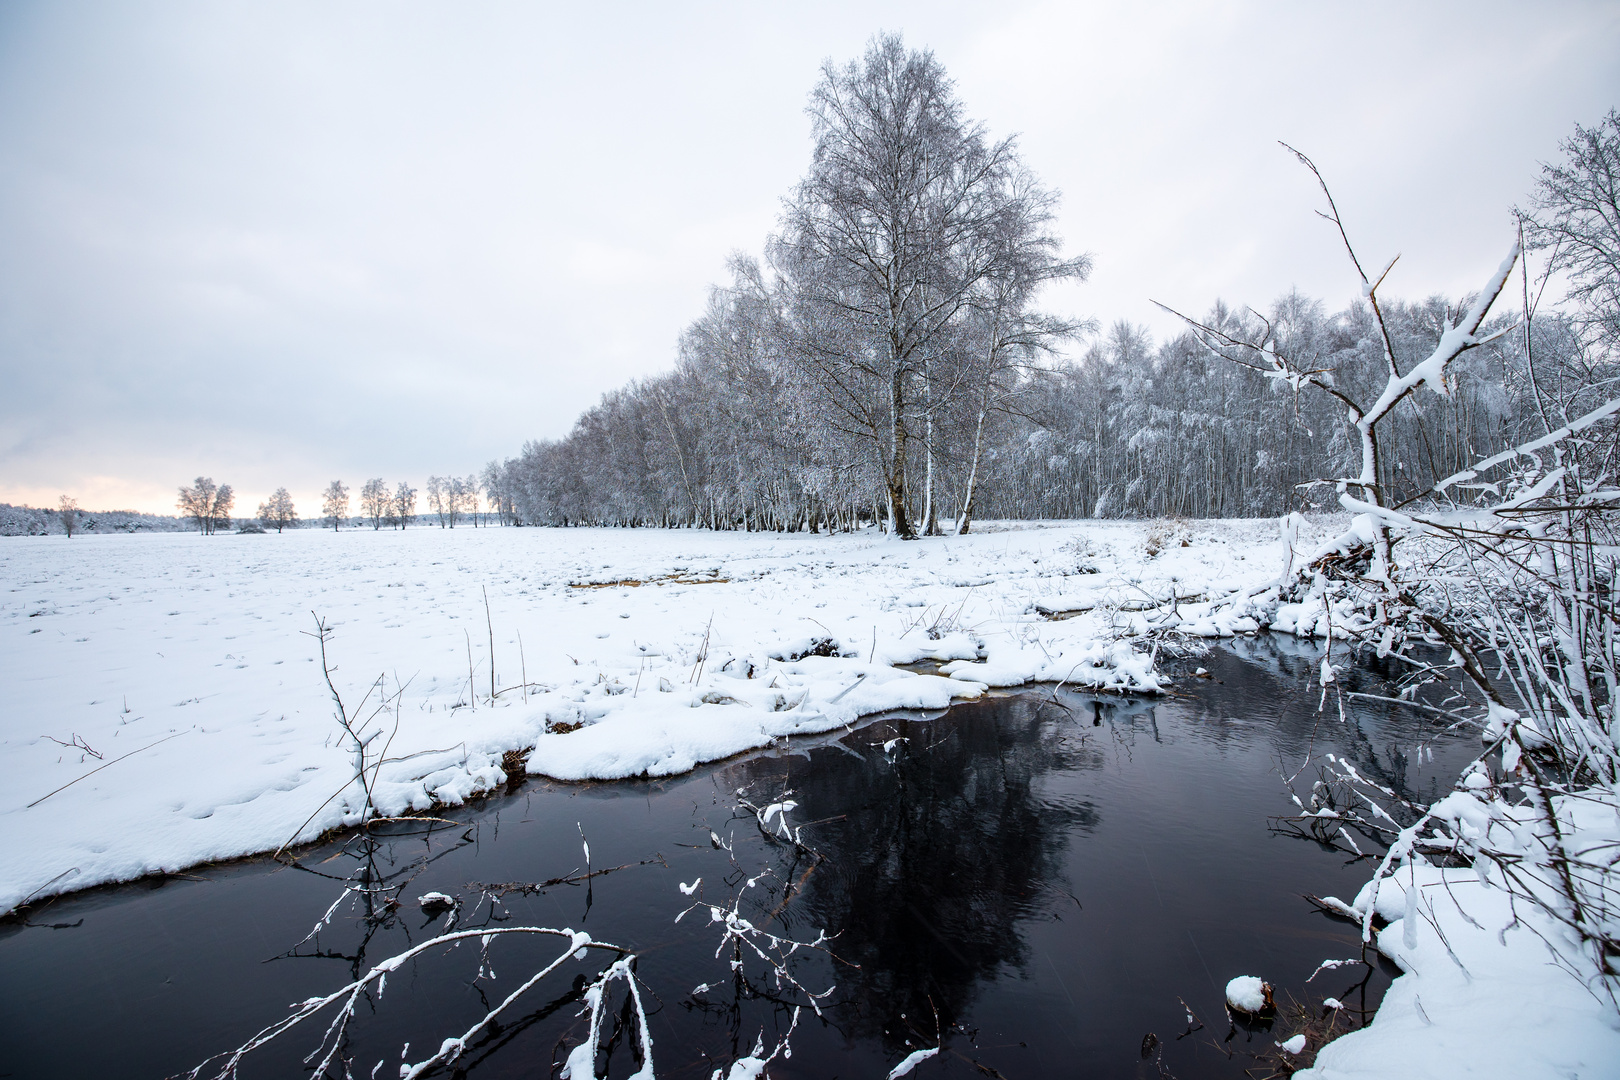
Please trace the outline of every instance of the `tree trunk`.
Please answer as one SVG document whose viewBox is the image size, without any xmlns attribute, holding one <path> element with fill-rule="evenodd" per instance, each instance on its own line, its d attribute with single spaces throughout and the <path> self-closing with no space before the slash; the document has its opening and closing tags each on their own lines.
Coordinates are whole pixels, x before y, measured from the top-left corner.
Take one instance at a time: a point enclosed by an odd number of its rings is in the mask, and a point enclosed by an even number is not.
<svg viewBox="0 0 1620 1080">
<path fill-rule="evenodd" d="M 924 490 L 923 535 L 928 536 L 940 535 L 934 496 L 935 475 L 934 435 L 931 372 L 929 363 L 925 360 L 924 371 L 925 467 Z"/>
<path fill-rule="evenodd" d="M 956 535 L 968 535 L 973 513 L 973 506 L 982 451 L 982 439 L 987 411 L 982 406 L 978 413 L 969 474 L 959 520 L 955 528 Z"/>
<path fill-rule="evenodd" d="M 889 506 L 890 534 L 901 539 L 916 539 L 916 534 L 909 516 L 906 493 L 907 435 L 904 419 L 905 399 L 905 378 L 898 347 L 891 345 L 891 359 L 889 459 L 885 477 Z"/>
</svg>

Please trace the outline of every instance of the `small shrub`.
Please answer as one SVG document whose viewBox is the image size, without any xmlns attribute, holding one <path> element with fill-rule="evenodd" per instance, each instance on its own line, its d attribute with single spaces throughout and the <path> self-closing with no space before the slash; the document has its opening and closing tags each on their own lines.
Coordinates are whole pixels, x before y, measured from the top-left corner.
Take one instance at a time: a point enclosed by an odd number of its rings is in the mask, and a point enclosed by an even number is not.
<svg viewBox="0 0 1620 1080">
<path fill-rule="evenodd" d="M 1093 575 L 1100 572 L 1095 560 L 1098 554 L 1089 537 L 1080 536 L 1062 546 L 1058 551 L 1072 563 L 1072 573 L 1082 575 Z"/>
</svg>

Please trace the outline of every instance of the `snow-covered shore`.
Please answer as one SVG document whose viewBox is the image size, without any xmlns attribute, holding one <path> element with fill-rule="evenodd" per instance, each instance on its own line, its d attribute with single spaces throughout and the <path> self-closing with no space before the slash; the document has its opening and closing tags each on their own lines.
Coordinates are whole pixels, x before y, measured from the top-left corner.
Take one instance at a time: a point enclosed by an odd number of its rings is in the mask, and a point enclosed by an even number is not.
<svg viewBox="0 0 1620 1080">
<path fill-rule="evenodd" d="M 1152 692 L 1160 683 L 1147 658 L 1114 641 L 1109 622 L 1141 622 L 1143 603 L 1182 596 L 1178 617 L 1206 635 L 1254 627 L 1229 608 L 1213 623 L 1192 598 L 1250 587 L 1275 576 L 1286 559 L 1273 521 L 1196 523 L 1177 536 L 1149 523 L 995 526 L 974 535 L 898 543 L 871 531 L 833 536 L 604 529 L 306 530 L 277 535 L 16 537 L 0 545 L 0 628 L 9 701 L 0 730 L 0 755 L 12 780 L 0 800 L 0 911 L 49 894 L 271 849 L 355 819 L 353 796 L 329 800 L 353 776 L 319 667 L 313 611 L 334 627 L 329 647 L 335 682 L 350 707 L 405 689 L 376 800 L 384 813 L 452 804 L 503 782 L 502 751 L 534 746 L 527 769 L 565 780 L 673 774 L 795 734 L 827 731 L 884 709 L 944 707 L 993 687 L 1043 680 Z M 937 676 L 894 667 L 928 659 L 944 662 Z M 498 703 L 489 706 L 491 632 Z M 1053 621 L 1038 609 L 1081 613 Z"/>
<path fill-rule="evenodd" d="M 1591 1080 L 1620 1076 L 1620 1025 L 1602 985 L 1586 985 L 1580 973 L 1592 968 L 1574 934 L 1521 896 L 1509 895 L 1499 872 L 1476 867 L 1439 868 L 1420 857 L 1406 862 L 1388 877 L 1366 886 L 1349 906 L 1363 915 L 1370 909 L 1388 924 L 1374 936 L 1377 949 L 1401 968 L 1370 1026 L 1347 1034 L 1323 1047 L 1310 1068 L 1295 1074 L 1301 1080 L 1372 1080 L 1376 1078 L 1539 1077 Z M 1609 863 L 1620 846 L 1620 802 L 1595 791 L 1585 798 L 1560 797 L 1557 815 L 1573 856 Z M 1480 798 L 1465 786 L 1430 809 L 1453 835 L 1480 836 L 1493 828 L 1499 842 L 1519 840 L 1527 860 L 1535 859 L 1535 820 L 1529 813 L 1505 814 Z"/>
</svg>

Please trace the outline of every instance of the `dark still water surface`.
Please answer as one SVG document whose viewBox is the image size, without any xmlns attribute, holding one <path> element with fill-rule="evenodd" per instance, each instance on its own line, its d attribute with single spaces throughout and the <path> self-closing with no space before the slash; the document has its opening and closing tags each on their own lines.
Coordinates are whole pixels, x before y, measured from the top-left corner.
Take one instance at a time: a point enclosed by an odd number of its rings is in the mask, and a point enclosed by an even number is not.
<svg viewBox="0 0 1620 1080">
<path fill-rule="evenodd" d="M 582 869 L 581 829 L 596 869 L 659 858 L 591 881 L 504 896 L 497 923 L 579 928 L 637 951 L 660 1078 L 704 1077 L 785 1030 L 795 996 L 750 959 L 740 991 L 706 910 L 674 920 L 693 901 L 678 886 L 702 877 L 701 898 L 719 904 L 746 888 L 743 915 L 772 932 L 809 941 L 825 928 L 841 961 L 801 949 L 792 971 L 812 991 L 835 985 L 819 1019 L 805 1008 L 788 1058 L 771 1062 L 771 1077 L 880 1078 L 912 1050 L 935 1044 L 936 1009 L 945 1052 L 919 1065 L 913 1077 L 1147 1077 L 1241 1077 L 1286 1029 L 1229 1031 L 1221 1000 L 1227 979 L 1253 973 L 1312 1005 L 1361 978 L 1329 971 L 1305 983 L 1321 960 L 1359 955 L 1355 928 L 1317 913 L 1301 893 L 1353 895 L 1373 867 L 1267 829 L 1267 818 L 1291 810 L 1277 773 L 1297 768 L 1311 742 L 1351 759 L 1363 772 L 1426 802 L 1448 787 L 1478 742 L 1445 733 L 1413 711 L 1367 703 L 1319 715 L 1306 682 L 1320 654 L 1286 640 L 1256 639 L 1203 658 L 1215 680 L 1181 679 L 1177 697 L 1148 701 L 1043 691 L 961 705 L 940 716 L 884 718 L 837 739 L 801 742 L 666 781 L 571 786 L 532 780 L 514 794 L 450 813 L 459 824 L 387 838 L 374 857 L 402 905 L 379 922 L 347 900 L 319 935 L 294 950 L 340 894 L 356 845 L 334 844 L 302 855 L 309 874 L 257 860 L 70 897 L 0 926 L 0 1075 L 22 1077 L 166 1077 L 240 1044 L 299 1001 L 338 989 L 357 972 L 438 932 L 415 901 L 431 889 L 462 898 L 461 928 L 488 922 L 492 907 L 477 883 L 538 882 Z M 495 978 L 480 978 L 477 945 L 433 951 L 392 974 L 381 1000 L 363 1002 L 343 1050 L 354 1076 L 397 1077 L 401 1058 L 419 1062 L 550 959 L 556 947 L 506 936 L 490 947 Z M 443 1076 L 548 1077 L 586 1033 L 574 977 L 598 969 L 570 960 Z M 735 807 L 738 790 L 763 807 L 790 789 L 804 840 L 826 858 L 812 869 Z M 327 1022 L 313 1020 L 247 1058 L 241 1076 L 299 1077 Z M 636 1071 L 624 1036 L 601 1065 L 618 1078 Z M 1182 997 L 1207 1026 L 1187 1037 Z M 1158 1036 L 1162 1061 L 1142 1058 L 1146 1033 Z M 1375 693 L 1387 689 L 1375 673 L 1352 677 Z M 1369 1005 L 1388 983 L 1383 971 L 1368 984 Z M 734 850 L 715 849 L 711 829 Z"/>
</svg>

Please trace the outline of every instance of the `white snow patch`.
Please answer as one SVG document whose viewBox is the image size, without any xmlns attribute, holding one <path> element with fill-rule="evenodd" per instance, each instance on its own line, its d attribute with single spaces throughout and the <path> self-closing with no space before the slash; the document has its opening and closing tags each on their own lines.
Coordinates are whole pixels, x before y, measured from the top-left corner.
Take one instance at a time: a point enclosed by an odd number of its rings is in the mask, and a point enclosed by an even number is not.
<svg viewBox="0 0 1620 1080">
<path fill-rule="evenodd" d="M 1229 981 L 1225 991 L 1226 1001 L 1231 1007 L 1244 1013 L 1253 1014 L 1261 1012 L 1265 1007 L 1265 983 L 1261 978 L 1254 976 L 1239 976 Z"/>
<path fill-rule="evenodd" d="M 908 1075 L 922 1062 L 936 1056 L 939 1052 L 940 1047 L 933 1047 L 912 1052 L 888 1073 L 886 1080 L 893 1080 Z"/>
<path fill-rule="evenodd" d="M 1404 970 L 1387 991 L 1372 1024 L 1324 1045 L 1311 1069 L 1294 1074 L 1300 1080 L 1372 1080 L 1376 1077 L 1611 1077 L 1620 1075 L 1620 1031 L 1599 987 L 1589 988 L 1576 978 L 1580 949 L 1563 927 L 1472 868 L 1438 868 L 1418 858 L 1362 889 L 1349 911 L 1357 918 L 1371 905 L 1389 923 L 1375 938 L 1377 949 Z M 1450 793 L 1430 809 L 1455 835 L 1490 831 L 1500 844 L 1521 833 L 1531 846 L 1529 814 L 1484 801 L 1473 789 Z M 1554 799 L 1565 837 L 1584 858 L 1620 847 L 1620 799 L 1590 797 Z"/>
</svg>

